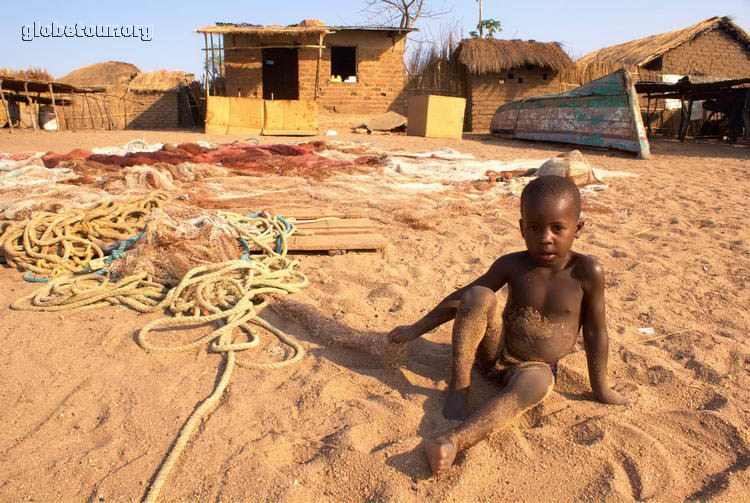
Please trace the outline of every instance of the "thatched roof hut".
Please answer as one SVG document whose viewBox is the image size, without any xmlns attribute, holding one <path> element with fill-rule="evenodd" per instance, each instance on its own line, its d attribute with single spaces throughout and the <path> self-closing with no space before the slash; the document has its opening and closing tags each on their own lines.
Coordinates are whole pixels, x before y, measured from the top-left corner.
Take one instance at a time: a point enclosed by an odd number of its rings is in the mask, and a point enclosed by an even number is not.
<svg viewBox="0 0 750 503">
<path fill-rule="evenodd" d="M 629 67 L 633 66 L 656 70 L 663 70 L 667 73 L 693 73 L 691 72 L 680 72 L 667 68 L 657 68 L 660 59 L 669 53 L 688 46 L 700 38 L 706 38 L 710 34 L 722 33 L 722 39 L 731 40 L 748 54 L 747 58 L 750 59 L 750 36 L 728 17 L 713 17 L 685 28 L 655 35 L 600 49 L 584 56 L 576 61 L 576 66 L 585 70 L 587 66 L 606 64 Z M 707 56 L 723 58 L 727 55 L 717 54 Z M 726 62 L 717 61 L 716 71 L 720 71 L 718 67 Z M 691 57 L 701 57 L 701 51 L 697 51 Z"/>
<path fill-rule="evenodd" d="M 181 71 L 162 70 L 140 73 L 129 82 L 128 87 L 130 91 L 141 93 L 158 92 L 162 93 L 172 91 L 177 91 L 179 87 L 187 84 L 194 79 L 192 75 Z"/>
<path fill-rule="evenodd" d="M 128 63 L 111 61 L 109 62 L 97 63 L 76 69 L 58 80 L 58 82 L 80 87 L 103 87 L 127 85 L 140 71 L 137 67 Z"/>
<path fill-rule="evenodd" d="M 574 64 L 557 42 L 550 42 L 546 43 L 533 41 L 485 39 L 462 39 L 457 49 L 457 56 L 460 63 L 466 66 L 469 72 L 476 74 L 501 72 L 508 69 L 528 66 L 532 66 L 559 71 Z"/>
</svg>

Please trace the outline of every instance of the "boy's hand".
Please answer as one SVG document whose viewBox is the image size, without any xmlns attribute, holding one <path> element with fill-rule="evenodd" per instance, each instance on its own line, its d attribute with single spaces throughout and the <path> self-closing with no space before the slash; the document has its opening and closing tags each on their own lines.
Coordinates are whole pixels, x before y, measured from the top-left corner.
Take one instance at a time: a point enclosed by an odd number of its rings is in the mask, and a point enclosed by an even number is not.
<svg viewBox="0 0 750 503">
<path fill-rule="evenodd" d="M 387 338 L 389 342 L 396 343 L 404 343 L 419 338 L 421 334 L 415 329 L 414 325 L 405 325 L 403 326 L 398 326 L 388 333 Z"/>
<path fill-rule="evenodd" d="M 625 397 L 616 391 L 615 391 L 610 388 L 606 388 L 608 389 L 603 390 L 596 394 L 596 398 L 601 402 L 606 404 L 615 405 L 627 405 L 628 403 Z"/>
</svg>

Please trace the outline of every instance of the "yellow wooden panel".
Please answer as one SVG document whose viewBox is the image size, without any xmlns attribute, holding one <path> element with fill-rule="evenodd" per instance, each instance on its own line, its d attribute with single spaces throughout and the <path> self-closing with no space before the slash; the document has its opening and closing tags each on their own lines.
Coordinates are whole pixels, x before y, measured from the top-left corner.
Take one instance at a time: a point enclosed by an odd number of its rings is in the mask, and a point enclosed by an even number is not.
<svg viewBox="0 0 750 503">
<path fill-rule="evenodd" d="M 265 111 L 263 135 L 316 135 L 318 131 L 318 111 L 317 102 L 308 100 L 267 100 L 264 107 Z"/>
<path fill-rule="evenodd" d="M 411 96 L 408 103 L 408 113 L 407 134 L 411 136 L 421 136 L 437 138 L 461 139 L 463 130 L 466 100 L 462 98 L 429 95 Z"/>
<path fill-rule="evenodd" d="M 263 119 L 264 113 L 263 100 L 257 99 L 237 97 L 226 98 L 230 101 L 230 111 L 228 133 L 234 134 L 260 135 L 263 125 Z"/>
<path fill-rule="evenodd" d="M 209 96 L 207 102 L 205 126 L 205 132 L 209 134 L 226 134 L 228 129 L 230 114 L 230 105 L 229 98 L 214 96 Z"/>
</svg>

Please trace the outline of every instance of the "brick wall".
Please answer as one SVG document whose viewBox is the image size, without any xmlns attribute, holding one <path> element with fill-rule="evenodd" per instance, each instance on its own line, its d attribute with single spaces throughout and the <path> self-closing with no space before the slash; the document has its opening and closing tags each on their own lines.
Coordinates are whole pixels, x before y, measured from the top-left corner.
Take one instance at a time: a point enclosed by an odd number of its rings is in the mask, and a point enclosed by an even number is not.
<svg viewBox="0 0 750 503">
<path fill-rule="evenodd" d="M 175 129 L 179 127 L 178 93 L 173 91 L 163 93 L 133 93 L 132 98 L 134 102 L 128 103 L 128 112 L 129 118 L 132 117 L 128 123 L 125 129 Z"/>
<path fill-rule="evenodd" d="M 665 53 L 662 57 L 661 72 L 665 74 L 692 75 L 704 75 L 718 77 L 723 77 L 728 79 L 750 77 L 750 50 L 742 45 L 728 33 L 721 29 L 716 29 L 704 33 L 693 40 Z"/>
<path fill-rule="evenodd" d="M 321 63 L 319 94 L 319 105 L 326 110 L 347 113 L 377 114 L 391 109 L 405 114 L 405 70 L 403 61 L 405 44 L 405 37 L 399 35 L 391 37 L 388 32 L 370 31 L 348 31 L 326 35 Z M 227 95 L 259 98 L 263 97 L 262 78 L 262 51 L 258 49 L 239 49 L 225 51 L 225 78 Z M 357 83 L 331 82 L 331 46 L 356 47 Z M 302 48 L 298 50 L 299 66 L 299 98 L 307 100 L 314 100 L 318 53 L 318 49 Z M 257 46 L 262 44 L 256 39 L 242 35 L 224 35 L 226 47 L 239 46 Z M 309 37 L 280 41 L 278 45 L 294 43 L 305 45 L 316 45 L 318 40 Z"/>
<path fill-rule="evenodd" d="M 467 72 L 467 109 L 465 121 L 465 129 L 469 131 L 485 131 L 489 129 L 491 120 L 500 105 L 528 97 L 544 94 L 558 93 L 563 90 L 556 72 L 535 67 L 524 67 L 507 70 L 502 73 L 473 74 Z M 509 78 L 512 73 L 513 77 Z"/>
</svg>

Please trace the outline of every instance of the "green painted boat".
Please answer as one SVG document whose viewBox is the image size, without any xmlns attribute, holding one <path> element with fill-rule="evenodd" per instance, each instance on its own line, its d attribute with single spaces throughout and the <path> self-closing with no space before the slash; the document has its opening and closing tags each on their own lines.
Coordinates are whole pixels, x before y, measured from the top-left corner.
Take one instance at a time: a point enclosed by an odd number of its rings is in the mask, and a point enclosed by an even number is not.
<svg viewBox="0 0 750 503">
<path fill-rule="evenodd" d="M 638 99 L 631 77 L 627 70 L 622 69 L 565 93 L 536 96 L 502 105 L 498 108 L 491 122 L 491 134 L 519 139 L 569 143 L 585 146 L 611 148 L 637 153 L 639 158 L 650 158 L 650 147 L 642 121 Z"/>
</svg>

